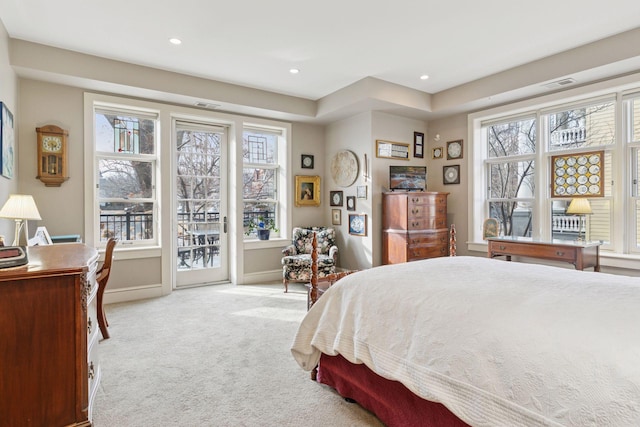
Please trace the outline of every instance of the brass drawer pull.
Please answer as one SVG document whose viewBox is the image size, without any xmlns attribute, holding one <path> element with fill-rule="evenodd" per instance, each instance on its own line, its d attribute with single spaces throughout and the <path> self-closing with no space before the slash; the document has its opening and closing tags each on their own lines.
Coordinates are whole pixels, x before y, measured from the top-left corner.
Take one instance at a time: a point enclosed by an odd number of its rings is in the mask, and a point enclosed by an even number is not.
<svg viewBox="0 0 640 427">
<path fill-rule="evenodd" d="M 557 250 L 556 255 L 560 256 L 564 256 L 565 253 L 560 251 L 558 251 Z"/>
<path fill-rule="evenodd" d="M 506 248 L 506 246 L 500 245 L 499 248 L 501 250 L 505 250 Z"/>
</svg>

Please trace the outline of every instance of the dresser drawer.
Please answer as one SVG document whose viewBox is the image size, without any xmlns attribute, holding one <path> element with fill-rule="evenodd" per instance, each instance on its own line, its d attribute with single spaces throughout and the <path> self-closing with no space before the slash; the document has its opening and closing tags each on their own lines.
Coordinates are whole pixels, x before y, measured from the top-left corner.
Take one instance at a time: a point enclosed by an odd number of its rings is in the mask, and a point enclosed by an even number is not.
<svg viewBox="0 0 640 427">
<path fill-rule="evenodd" d="M 446 205 L 447 199 L 447 195 L 443 194 L 419 194 L 409 194 L 407 201 L 409 206 L 416 205 Z"/>
<path fill-rule="evenodd" d="M 420 259 L 437 257 L 448 256 L 448 245 L 439 243 L 441 244 L 429 246 L 410 247 L 406 250 L 408 251 L 407 257 L 409 261 L 420 260 Z"/>
<path fill-rule="evenodd" d="M 442 232 L 424 233 L 413 233 L 409 234 L 408 241 L 408 246 L 410 249 L 420 247 L 422 246 L 427 247 L 442 245 L 446 245 L 449 239 L 447 231 L 440 231 Z"/>
<path fill-rule="evenodd" d="M 575 248 L 567 247 L 562 247 L 546 245 L 542 244 L 538 245 L 524 245 L 515 243 L 503 242 L 492 242 L 491 247 L 491 251 L 495 254 L 499 254 L 503 253 L 508 255 L 519 256 L 527 256 L 545 258 L 545 259 L 571 262 L 575 261 L 577 257 L 577 253 Z"/>
<path fill-rule="evenodd" d="M 410 230 L 437 229 L 447 228 L 446 212 L 441 215 L 431 217 L 415 218 L 408 218 L 407 229 Z"/>
</svg>

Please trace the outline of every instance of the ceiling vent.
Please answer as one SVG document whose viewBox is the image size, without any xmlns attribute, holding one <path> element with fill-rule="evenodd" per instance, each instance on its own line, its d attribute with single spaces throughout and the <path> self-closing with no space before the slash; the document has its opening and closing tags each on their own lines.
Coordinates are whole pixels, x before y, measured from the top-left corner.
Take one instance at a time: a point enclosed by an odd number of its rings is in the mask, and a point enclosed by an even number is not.
<svg viewBox="0 0 640 427">
<path fill-rule="evenodd" d="M 197 102 L 196 101 L 195 106 L 202 108 L 209 109 L 216 109 L 221 106 L 220 105 L 203 102 Z"/>
<path fill-rule="evenodd" d="M 556 88 L 565 86 L 570 85 L 576 83 L 576 80 L 572 78 L 564 78 L 566 79 L 562 79 L 542 85 L 548 88 Z"/>
</svg>

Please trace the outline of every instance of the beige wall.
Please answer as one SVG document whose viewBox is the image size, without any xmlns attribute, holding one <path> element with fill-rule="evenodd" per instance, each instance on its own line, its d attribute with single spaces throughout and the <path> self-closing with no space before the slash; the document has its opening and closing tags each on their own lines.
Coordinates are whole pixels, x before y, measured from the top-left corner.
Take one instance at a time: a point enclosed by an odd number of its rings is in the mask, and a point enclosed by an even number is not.
<svg viewBox="0 0 640 427">
<path fill-rule="evenodd" d="M 11 68 L 9 60 L 8 35 L 1 21 L 0 22 L 0 102 L 5 103 L 14 116 L 14 125 L 16 128 L 19 124 L 19 118 L 17 114 L 18 108 L 18 79 L 13 69 Z M 18 180 L 16 176 L 11 180 L 0 176 L 0 202 L 3 204 L 10 194 L 19 192 Z M 4 235 L 9 243 L 13 240 L 14 230 L 14 225 L 13 221 L 0 219 L 0 235 Z M 17 132 L 16 133 L 16 164 L 20 156 L 18 144 L 19 142 Z"/>
<path fill-rule="evenodd" d="M 44 225 L 52 235 L 61 234 L 80 234 L 84 242 L 89 240 L 84 234 L 84 187 L 85 183 L 84 154 L 84 139 L 83 99 L 84 89 L 28 79 L 20 79 L 19 88 L 21 107 L 19 113 L 21 119 L 17 131 L 21 154 L 17 167 L 21 190 L 34 196 L 43 220 L 33 222 L 32 227 Z M 48 124 L 55 124 L 69 131 L 68 145 L 69 149 L 69 180 L 60 187 L 46 187 L 36 178 L 36 137 L 35 128 Z M 303 174 L 316 174 L 324 178 L 325 156 L 324 126 L 295 122 L 292 126 L 292 157 L 291 162 L 292 176 Z M 113 274 L 110 279 L 109 294 L 113 297 L 127 290 L 152 287 L 159 289 L 163 281 L 161 257 L 137 259 L 125 259 L 116 251 Z M 261 281 L 279 280 L 281 276 L 281 250 L 288 242 L 282 241 L 265 248 L 245 248 L 242 259 L 241 270 L 237 275 L 243 283 Z M 290 223 L 284 231 L 288 236 L 291 224 L 311 225 L 324 223 L 325 214 L 324 203 L 319 208 L 293 207 Z M 315 168 L 311 170 L 301 168 L 300 157 L 302 153 L 314 155 Z M 286 186 L 293 189 L 293 182 L 286 182 Z M 326 193 L 326 187 L 322 185 L 322 195 Z"/>
<path fill-rule="evenodd" d="M 426 123 L 422 121 L 374 111 L 359 114 L 333 123 L 327 126 L 326 138 L 328 163 L 325 169 L 325 173 L 328 190 L 342 190 L 345 196 L 356 196 L 356 187 L 365 184 L 368 188 L 367 199 L 356 199 L 356 211 L 346 211 L 346 205 L 340 208 L 342 212 L 342 225 L 336 226 L 340 251 L 340 268 L 351 269 L 367 269 L 381 264 L 381 193 L 389 189 L 389 165 L 426 165 L 426 159 L 416 159 L 413 155 L 413 136 L 415 131 L 426 133 Z M 338 187 L 332 180 L 330 170 L 330 158 L 341 149 L 348 149 L 355 153 L 359 162 L 359 176 L 354 184 L 346 188 Z M 410 144 L 410 161 L 377 158 L 375 153 L 376 143 L 379 139 Z M 350 213 L 367 214 L 367 236 L 354 236 L 349 234 L 348 217 Z M 327 202 L 326 215 L 326 223 L 331 224 L 331 208 Z M 365 168 L 365 154 L 367 159 L 368 178 L 363 176 Z"/>
<path fill-rule="evenodd" d="M 447 224 L 455 224 L 457 240 L 457 255 L 468 255 L 466 244 L 468 233 L 468 218 L 469 200 L 468 187 L 469 163 L 470 159 L 468 147 L 471 142 L 467 137 L 467 114 L 460 114 L 446 118 L 429 122 L 429 129 L 426 139 L 426 153 L 428 169 L 428 189 L 435 191 L 441 191 L 450 193 L 448 197 L 448 207 Z M 446 141 L 463 139 L 463 159 L 457 161 L 447 160 L 445 151 L 442 159 L 432 159 L 432 148 L 441 147 L 446 150 Z M 443 185 L 443 166 L 460 164 L 460 184 Z M 440 135 L 440 141 L 434 141 L 435 135 Z"/>
</svg>

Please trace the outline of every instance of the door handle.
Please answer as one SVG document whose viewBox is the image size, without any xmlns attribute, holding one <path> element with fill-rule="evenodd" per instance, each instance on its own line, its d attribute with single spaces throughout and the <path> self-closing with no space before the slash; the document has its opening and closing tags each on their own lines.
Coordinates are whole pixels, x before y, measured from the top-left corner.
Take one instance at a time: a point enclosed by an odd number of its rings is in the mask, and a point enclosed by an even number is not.
<svg viewBox="0 0 640 427">
<path fill-rule="evenodd" d="M 223 231 L 226 235 L 227 231 L 227 218 L 225 215 L 223 218 Z"/>
</svg>

